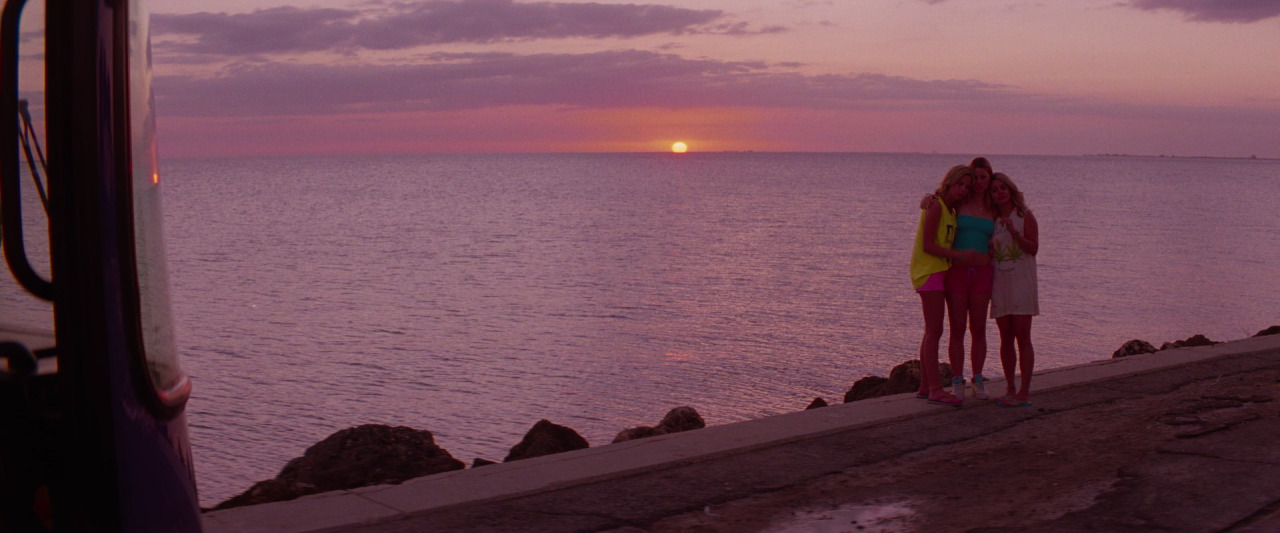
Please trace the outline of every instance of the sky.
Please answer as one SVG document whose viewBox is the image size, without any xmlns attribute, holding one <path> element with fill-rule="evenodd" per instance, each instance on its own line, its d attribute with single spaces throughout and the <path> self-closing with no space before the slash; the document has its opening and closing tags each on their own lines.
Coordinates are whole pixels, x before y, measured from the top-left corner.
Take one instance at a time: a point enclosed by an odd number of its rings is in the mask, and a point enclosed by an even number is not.
<svg viewBox="0 0 1280 533">
<path fill-rule="evenodd" d="M 153 71 L 161 153 L 168 157 L 230 157 L 264 155 L 531 152 L 660 152 L 683 140 L 691 151 L 920 152 L 926 153 L 1071 155 L 1107 154 L 1280 158 L 1280 0 L 749 0 L 615 1 L 415 0 L 168 0 L 151 4 Z"/>
</svg>

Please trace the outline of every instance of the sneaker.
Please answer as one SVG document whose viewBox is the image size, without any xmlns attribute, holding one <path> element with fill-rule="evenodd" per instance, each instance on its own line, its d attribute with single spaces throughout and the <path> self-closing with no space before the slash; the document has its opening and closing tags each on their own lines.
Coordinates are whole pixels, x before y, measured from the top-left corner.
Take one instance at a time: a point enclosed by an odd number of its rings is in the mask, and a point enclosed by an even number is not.
<svg viewBox="0 0 1280 533">
<path fill-rule="evenodd" d="M 962 377 L 953 377 L 952 380 L 951 394 L 962 400 L 963 400 L 964 396 L 964 381 Z"/>
<path fill-rule="evenodd" d="M 973 397 L 977 399 L 984 400 L 989 399 L 989 396 L 985 389 L 986 380 L 981 374 L 975 374 L 972 380 L 973 393 Z"/>
</svg>

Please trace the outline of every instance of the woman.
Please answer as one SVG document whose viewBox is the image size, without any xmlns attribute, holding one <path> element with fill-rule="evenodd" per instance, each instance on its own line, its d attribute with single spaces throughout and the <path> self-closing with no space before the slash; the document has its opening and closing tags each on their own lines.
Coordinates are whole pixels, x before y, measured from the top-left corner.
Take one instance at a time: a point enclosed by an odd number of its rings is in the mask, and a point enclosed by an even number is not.
<svg viewBox="0 0 1280 533">
<path fill-rule="evenodd" d="M 970 165 L 973 177 L 969 198 L 957 207 L 957 229 L 954 249 L 974 252 L 965 260 L 954 262 L 945 277 L 946 304 L 950 327 L 949 358 L 953 373 L 951 393 L 964 400 L 964 339 L 966 331 L 970 332 L 974 398 L 987 399 L 986 380 L 982 375 L 986 353 L 985 327 L 992 288 L 993 271 L 989 246 L 994 227 L 995 211 L 988 194 L 991 174 L 991 164 L 984 158 L 978 157 Z"/>
<path fill-rule="evenodd" d="M 994 265 L 996 271 L 991 298 L 991 317 L 996 320 L 1000 336 L 1000 356 L 1006 381 L 1007 394 L 996 401 L 1002 407 L 1030 407 L 1029 396 L 1031 380 L 1034 369 L 1034 351 L 1030 337 L 1032 317 L 1038 314 L 1038 299 L 1035 255 L 1038 251 L 1038 225 L 1031 211 L 1027 209 L 1023 195 L 1007 175 L 997 172 L 992 177 L 990 188 L 992 200 L 997 210 L 997 225 L 992 237 Z M 1015 388 L 1015 370 L 1017 366 L 1021 372 L 1020 388 Z"/>
<path fill-rule="evenodd" d="M 921 213 L 911 260 L 910 272 L 914 288 L 921 298 L 925 324 L 925 330 L 920 349 L 921 381 L 918 397 L 927 398 L 930 404 L 960 406 L 963 400 L 944 391 L 940 380 L 938 355 L 946 303 L 944 280 L 952 262 L 969 260 L 972 254 L 951 249 L 956 233 L 956 211 L 949 206 L 963 202 L 969 194 L 973 176 L 972 168 L 962 165 L 950 168 L 934 194 L 935 198 Z"/>
</svg>

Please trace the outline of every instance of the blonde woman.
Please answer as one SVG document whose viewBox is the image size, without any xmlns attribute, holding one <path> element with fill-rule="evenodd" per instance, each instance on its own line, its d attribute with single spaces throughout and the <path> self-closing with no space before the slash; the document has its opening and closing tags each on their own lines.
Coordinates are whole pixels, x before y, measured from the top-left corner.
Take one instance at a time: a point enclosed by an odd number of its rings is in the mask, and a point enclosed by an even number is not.
<svg viewBox="0 0 1280 533">
<path fill-rule="evenodd" d="M 983 375 L 987 351 L 986 334 L 986 319 L 988 312 L 994 271 L 989 250 L 990 240 L 995 224 L 995 208 L 991 202 L 989 192 L 992 170 L 990 162 L 984 157 L 976 157 L 968 166 L 973 174 L 969 198 L 956 206 L 957 218 L 957 235 L 952 248 L 972 251 L 965 260 L 953 262 L 945 278 L 946 304 L 950 327 L 950 334 L 948 351 L 952 373 L 951 393 L 964 400 L 964 364 L 965 360 L 964 339 L 967 331 L 971 337 L 972 386 L 974 398 L 983 400 L 990 399 L 986 389 L 987 380 Z M 922 209 L 937 198 L 937 193 L 929 193 L 922 201 Z"/>
<path fill-rule="evenodd" d="M 1034 350 L 1031 339 L 1032 317 L 1038 315 L 1038 301 L 1035 257 L 1038 251 L 1038 225 L 1034 216 L 1027 207 L 1022 193 L 1006 174 L 994 173 L 991 180 L 990 195 L 996 209 L 996 227 L 991 238 L 991 247 L 995 272 L 991 297 L 991 317 L 996 320 L 1000 336 L 1000 356 L 1006 381 L 1007 394 L 997 400 L 998 406 L 1011 408 L 1031 406 L 1029 399 L 1031 380 L 1034 369 Z M 1015 370 L 1021 370 L 1021 382 L 1015 382 Z"/>
<path fill-rule="evenodd" d="M 950 168 L 935 193 L 933 198 L 921 212 L 910 266 L 912 285 L 921 298 L 925 328 L 920 348 L 921 382 L 918 397 L 927 399 L 930 404 L 960 407 L 962 399 L 945 391 L 940 381 L 939 370 L 939 343 L 942 335 L 946 308 L 945 277 L 953 262 L 969 260 L 973 253 L 951 249 L 956 233 L 956 211 L 952 206 L 962 203 L 969 195 L 974 172 L 968 166 L 961 165 Z"/>
</svg>

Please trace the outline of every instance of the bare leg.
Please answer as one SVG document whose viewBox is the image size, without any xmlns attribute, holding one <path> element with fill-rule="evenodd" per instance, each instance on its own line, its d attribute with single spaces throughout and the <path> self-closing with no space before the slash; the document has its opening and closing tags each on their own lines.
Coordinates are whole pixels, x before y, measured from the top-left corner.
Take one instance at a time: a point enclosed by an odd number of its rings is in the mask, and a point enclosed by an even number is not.
<svg viewBox="0 0 1280 533">
<path fill-rule="evenodd" d="M 968 294 L 969 299 L 968 303 L 969 325 L 971 335 L 971 354 L 972 370 L 974 375 L 982 374 L 984 367 L 987 349 L 986 338 L 985 334 L 990 300 L 990 293 Z"/>
<path fill-rule="evenodd" d="M 1024 402 L 1029 399 L 1031 380 L 1034 370 L 1034 351 L 1030 336 L 1031 332 L 1032 316 L 1028 315 L 1016 315 L 1011 318 L 1018 346 L 1019 356 L 1019 363 L 1021 374 L 1021 387 L 1017 394 L 1017 399 Z"/>
<path fill-rule="evenodd" d="M 1006 315 L 996 318 L 1000 339 L 1000 357 L 1006 383 L 1006 396 L 1015 397 L 1017 392 L 1015 379 L 1018 361 L 1015 345 L 1015 334 L 1013 321 L 1014 317 Z"/>
<path fill-rule="evenodd" d="M 947 340 L 947 353 L 948 359 L 951 363 L 951 376 L 956 377 L 964 377 L 964 334 L 968 326 L 967 322 L 969 317 L 969 294 L 962 292 L 955 292 L 947 291 L 947 320 L 950 325 L 950 336 Z"/>
<path fill-rule="evenodd" d="M 941 291 L 925 291 L 919 293 L 921 298 L 925 324 L 925 331 L 920 348 L 921 384 L 918 393 L 932 397 L 936 396 L 935 391 L 941 392 L 939 373 L 939 345 L 943 330 L 943 323 L 945 311 L 945 294 Z"/>
</svg>

